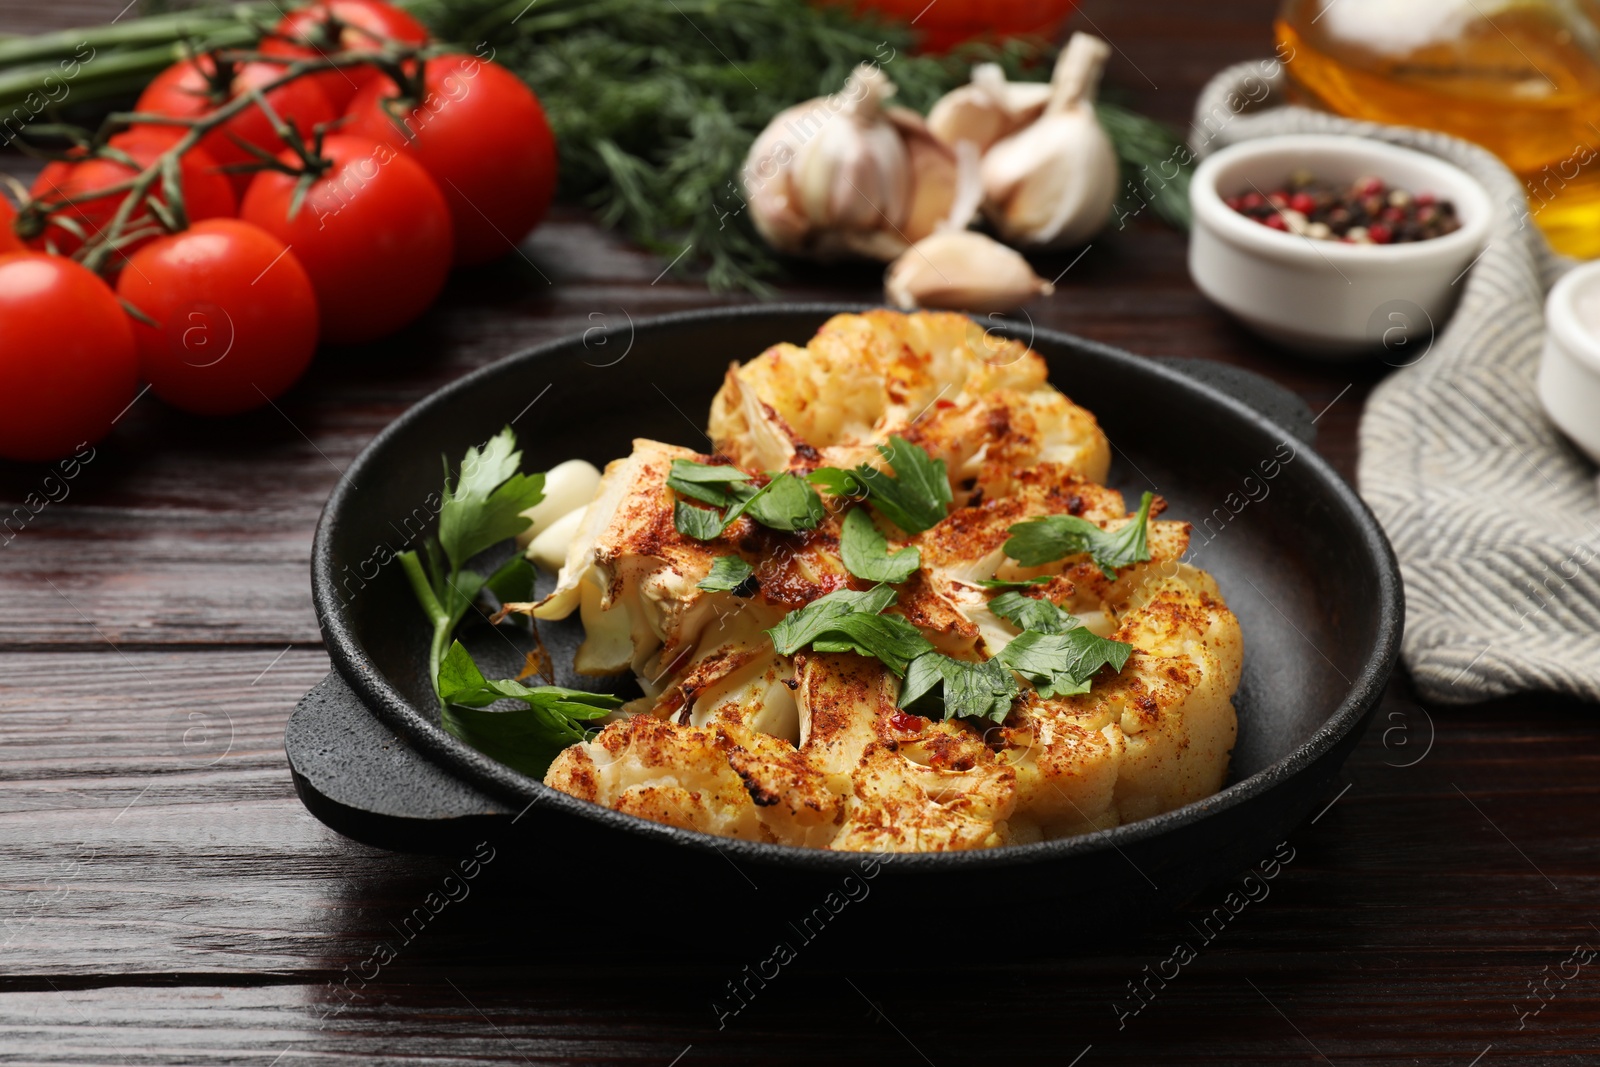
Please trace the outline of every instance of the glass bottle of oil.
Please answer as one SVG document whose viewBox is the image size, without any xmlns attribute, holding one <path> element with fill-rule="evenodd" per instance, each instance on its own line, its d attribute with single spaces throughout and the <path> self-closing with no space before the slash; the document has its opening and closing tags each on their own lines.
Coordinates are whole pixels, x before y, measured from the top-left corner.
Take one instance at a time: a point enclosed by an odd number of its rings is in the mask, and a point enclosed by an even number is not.
<svg viewBox="0 0 1600 1067">
<path fill-rule="evenodd" d="M 1479 143 L 1499 156 L 1525 182 L 1528 212 L 1558 251 L 1585 258 L 1600 257 L 1600 31 L 1597 27 L 1598 0 L 1284 0 L 1276 25 L 1279 49 L 1296 86 L 1336 113 L 1357 118 L 1436 129 Z"/>
</svg>

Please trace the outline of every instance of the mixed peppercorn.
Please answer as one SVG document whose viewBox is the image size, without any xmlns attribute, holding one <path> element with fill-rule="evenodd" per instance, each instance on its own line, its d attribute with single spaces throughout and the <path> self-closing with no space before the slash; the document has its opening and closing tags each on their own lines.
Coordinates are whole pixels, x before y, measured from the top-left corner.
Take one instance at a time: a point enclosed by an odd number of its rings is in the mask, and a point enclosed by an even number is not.
<svg viewBox="0 0 1600 1067">
<path fill-rule="evenodd" d="M 1428 193 L 1416 193 L 1390 186 L 1378 177 L 1362 177 L 1346 185 L 1321 180 L 1304 171 L 1293 174 L 1284 188 L 1265 194 L 1254 190 L 1224 199 L 1230 208 L 1270 228 L 1311 238 L 1358 244 L 1386 244 L 1428 240 L 1451 232 L 1461 227 L 1454 204 Z"/>
</svg>

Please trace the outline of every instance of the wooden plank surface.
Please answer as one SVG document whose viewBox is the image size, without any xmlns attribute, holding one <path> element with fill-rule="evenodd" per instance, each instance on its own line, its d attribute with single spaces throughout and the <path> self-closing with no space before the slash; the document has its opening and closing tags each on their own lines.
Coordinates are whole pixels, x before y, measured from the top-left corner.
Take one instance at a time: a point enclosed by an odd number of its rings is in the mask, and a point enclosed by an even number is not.
<svg viewBox="0 0 1600 1067">
<path fill-rule="evenodd" d="M 280 740 L 293 703 L 327 671 L 306 582 L 310 539 L 322 502 L 345 466 L 385 423 L 432 389 L 518 349 L 608 321 L 735 301 L 661 274 L 663 265 L 563 208 L 509 261 L 456 277 L 442 302 L 401 339 L 365 350 L 329 351 L 279 407 L 223 423 L 185 418 L 142 399 L 69 487 L 0 549 L 0 1063 L 649 1063 L 1147 1063 L 1582 1064 L 1600 1056 L 1600 962 L 1577 962 L 1600 938 L 1600 729 L 1591 706 L 1530 696 L 1469 709 L 1420 708 L 1397 682 L 1323 812 L 1290 836 L 1293 857 L 1261 898 L 1218 921 L 1231 885 L 1214 888 L 1173 915 L 1084 943 L 1039 944 L 1005 914 L 1003 886 L 991 906 L 876 900 L 860 935 L 821 939 L 732 1017 L 725 992 L 779 921 L 759 900 L 660 903 L 740 930 L 686 951 L 651 941 L 586 946 L 581 933 L 605 908 L 661 900 L 661 887 L 556 885 L 527 850 L 506 847 L 420 932 L 405 925 L 459 860 L 387 854 L 340 838 L 304 812 L 290 785 Z M 1249 337 L 1206 304 L 1187 277 L 1183 236 L 1144 220 L 1076 255 L 1039 259 L 1041 274 L 1066 272 L 1056 297 L 1029 309 L 1038 322 L 1148 354 L 1224 360 L 1272 375 L 1321 411 L 1319 449 L 1352 477 L 1360 403 L 1383 370 L 1293 363 Z M 1136 106 L 1181 124 L 1201 83 L 1223 64 L 1268 52 L 1271 0 L 1126 5 L 1090 0 L 1078 21 L 1118 45 L 1107 81 Z M 865 267 L 804 272 L 784 286 L 784 299 L 875 300 L 878 272 Z M 0 34 L 114 17 L 117 0 L 43 6 L 0 0 Z M 40 488 L 41 470 L 0 468 L 0 511 Z M 952 945 L 935 924 L 955 912 L 971 935 Z M 378 945 L 398 945 L 397 958 L 372 972 Z M 1173 970 L 1180 942 L 1195 956 Z"/>
</svg>

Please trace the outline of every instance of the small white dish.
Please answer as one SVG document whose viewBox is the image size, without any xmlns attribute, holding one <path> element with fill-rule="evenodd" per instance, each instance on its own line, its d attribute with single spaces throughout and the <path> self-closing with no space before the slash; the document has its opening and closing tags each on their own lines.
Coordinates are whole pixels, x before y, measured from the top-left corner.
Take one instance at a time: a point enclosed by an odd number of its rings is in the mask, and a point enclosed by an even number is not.
<svg viewBox="0 0 1600 1067">
<path fill-rule="evenodd" d="M 1443 325 L 1463 287 L 1461 277 L 1483 249 L 1493 218 L 1492 202 L 1481 184 L 1456 166 L 1431 155 L 1360 137 L 1306 134 L 1270 137 L 1239 143 L 1208 156 L 1195 171 L 1190 188 L 1193 222 L 1189 252 L 1190 275 L 1204 294 L 1256 332 L 1287 347 L 1325 359 L 1358 359 L 1385 350 L 1413 362 Z M 1271 192 L 1299 169 L 1336 183 L 1373 175 L 1414 194 L 1428 193 L 1453 202 L 1462 225 L 1454 232 L 1433 239 L 1388 245 L 1351 244 L 1303 237 L 1269 228 L 1229 207 L 1223 198 L 1254 191 Z"/>
<path fill-rule="evenodd" d="M 1592 262 L 1569 271 L 1551 290 L 1545 303 L 1546 329 L 1543 353 L 1537 380 L 1538 396 L 1552 422 L 1592 459 L 1600 464 L 1600 262 Z"/>
</svg>

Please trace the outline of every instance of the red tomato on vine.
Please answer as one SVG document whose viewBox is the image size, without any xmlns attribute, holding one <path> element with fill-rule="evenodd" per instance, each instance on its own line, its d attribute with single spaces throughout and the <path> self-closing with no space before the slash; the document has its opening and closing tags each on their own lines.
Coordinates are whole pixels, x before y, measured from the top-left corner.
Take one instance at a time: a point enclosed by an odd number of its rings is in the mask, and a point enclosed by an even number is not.
<svg viewBox="0 0 1600 1067">
<path fill-rule="evenodd" d="M 174 117 L 200 118 L 252 89 L 266 85 L 284 75 L 282 65 L 262 61 L 242 63 L 231 74 L 224 90 L 213 85 L 214 59 L 204 54 L 196 60 L 180 62 L 160 73 L 146 88 L 136 103 L 135 111 Z M 199 145 L 220 166 L 252 161 L 256 158 L 235 143 L 234 138 L 275 154 L 287 147 L 275 131 L 267 113 L 253 103 L 204 137 Z M 332 121 L 338 113 L 314 79 L 300 77 L 264 94 L 277 115 L 308 140 L 314 126 Z M 235 172 L 229 176 L 236 193 L 242 195 L 254 175 Z"/>
<path fill-rule="evenodd" d="M 128 317 L 105 282 L 82 265 L 62 256 L 25 252 L 0 256 L 0 457 L 30 462 L 58 459 L 102 438 L 137 395 L 138 362 Z"/>
<path fill-rule="evenodd" d="M 274 27 L 273 35 L 261 41 L 260 50 L 265 53 L 297 57 L 323 56 L 342 50 L 377 50 L 388 40 L 421 45 L 429 40 L 428 29 L 409 14 L 380 0 L 325 0 L 289 13 Z M 336 108 L 342 111 L 361 88 L 383 76 L 378 69 L 369 65 L 340 68 L 312 75 Z"/>
<path fill-rule="evenodd" d="M 16 252 L 28 251 L 28 247 L 16 233 L 13 227 L 17 214 L 11 203 L 4 196 L 0 196 L 0 255 Z"/>
<path fill-rule="evenodd" d="M 40 173 L 30 189 L 31 197 L 46 204 L 73 198 L 129 180 L 182 138 L 184 131 L 176 127 L 142 127 L 113 136 L 107 146 L 133 159 L 139 170 L 113 158 L 97 157 L 79 162 L 50 162 Z M 179 160 L 179 184 L 188 220 L 193 221 L 234 215 L 237 205 L 231 183 L 207 153 L 197 147 L 185 153 Z M 99 233 L 111 220 L 127 196 L 126 192 L 82 201 L 57 213 L 73 220 L 90 238 Z M 85 242 L 63 226 L 52 224 L 29 244 L 43 251 L 49 242 L 62 255 L 71 255 Z M 156 222 L 146 207 L 135 211 L 123 232 L 130 232 Z M 118 263 L 148 239 L 121 248 L 122 257 L 114 257 L 111 262 Z M 167 203 L 158 178 L 152 199 Z"/>
<path fill-rule="evenodd" d="M 184 411 L 213 416 L 234 414 L 260 406 L 287 390 L 303 373 L 313 357 L 318 334 L 318 309 L 310 278 L 294 254 L 280 240 L 260 228 L 237 219 L 213 219 L 197 223 L 188 230 L 154 240 L 134 254 L 117 281 L 117 295 L 156 325 L 134 318 L 132 327 L 141 371 L 156 395 Z"/>
<path fill-rule="evenodd" d="M 409 156 L 368 138 L 334 133 L 324 139 L 320 154 L 322 168 L 296 206 L 297 175 L 265 170 L 252 183 L 240 207 L 241 218 L 268 231 L 293 248 L 315 287 L 324 340 L 342 343 L 368 342 L 393 332 L 419 316 L 441 291 L 450 266 L 452 239 L 450 211 L 442 194 L 424 169 Z M 301 163 L 292 151 L 279 156 L 290 167 Z"/>
<path fill-rule="evenodd" d="M 364 88 L 351 104 L 343 132 L 371 137 L 413 154 L 437 183 L 449 204 L 455 228 L 455 264 L 481 264 L 509 253 L 544 217 L 555 194 L 557 175 L 557 146 L 540 103 L 530 89 L 505 67 L 467 55 L 454 54 L 427 60 L 423 72 L 423 96 L 420 102 L 392 99 L 397 91 L 391 79 L 381 78 Z"/>
</svg>

